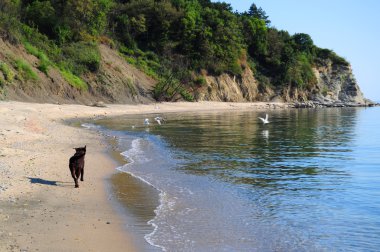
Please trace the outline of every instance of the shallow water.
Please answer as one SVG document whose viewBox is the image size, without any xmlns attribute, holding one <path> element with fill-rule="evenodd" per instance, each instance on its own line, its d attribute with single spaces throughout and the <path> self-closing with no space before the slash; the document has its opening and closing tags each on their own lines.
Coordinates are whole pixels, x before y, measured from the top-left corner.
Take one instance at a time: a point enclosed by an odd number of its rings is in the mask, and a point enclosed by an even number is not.
<svg viewBox="0 0 380 252">
<path fill-rule="evenodd" d="M 96 121 L 103 132 L 116 137 L 118 149 L 128 163 L 118 169 L 129 173 L 158 190 L 160 200 L 151 220 L 141 219 L 152 227 L 141 226 L 146 240 L 156 249 L 171 251 L 377 251 L 380 246 L 380 163 L 378 159 L 380 151 L 380 130 L 380 108 L 353 108 L 317 110 L 279 110 L 268 111 L 270 124 L 262 125 L 257 117 L 266 115 L 258 111 L 165 114 L 166 122 L 161 125 L 156 124 L 153 119 L 156 115 L 128 116 Z M 145 117 L 150 118 L 151 122 L 149 126 L 142 125 Z"/>
</svg>

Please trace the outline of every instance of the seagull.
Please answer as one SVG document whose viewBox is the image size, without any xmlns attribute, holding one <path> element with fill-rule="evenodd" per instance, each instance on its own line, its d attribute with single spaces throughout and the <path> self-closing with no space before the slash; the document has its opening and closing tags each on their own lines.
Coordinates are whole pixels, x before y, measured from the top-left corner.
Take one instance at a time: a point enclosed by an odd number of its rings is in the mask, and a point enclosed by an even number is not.
<svg viewBox="0 0 380 252">
<path fill-rule="evenodd" d="M 257 117 L 264 123 L 262 124 L 266 124 L 269 123 L 268 119 L 268 115 L 267 113 L 265 119 L 260 117 Z"/>
<path fill-rule="evenodd" d="M 145 125 L 149 125 L 150 123 L 149 124 L 149 119 L 147 118 L 145 118 L 144 123 Z"/>
<path fill-rule="evenodd" d="M 161 117 L 155 117 L 154 120 L 160 125 L 161 125 L 161 121 L 163 121 L 163 118 Z"/>
</svg>

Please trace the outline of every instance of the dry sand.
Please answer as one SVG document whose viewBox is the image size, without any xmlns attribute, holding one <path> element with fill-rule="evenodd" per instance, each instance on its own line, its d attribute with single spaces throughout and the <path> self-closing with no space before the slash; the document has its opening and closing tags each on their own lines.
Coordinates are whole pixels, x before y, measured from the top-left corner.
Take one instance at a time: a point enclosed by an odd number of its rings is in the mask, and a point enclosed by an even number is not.
<svg viewBox="0 0 380 252">
<path fill-rule="evenodd" d="M 80 105 L 63 105 L 10 102 L 0 102 L 0 251 L 137 251 L 141 250 L 127 229 L 126 221 L 118 213 L 111 203 L 110 194 L 107 190 L 106 180 L 115 172 L 115 164 L 106 153 L 107 145 L 102 136 L 92 131 L 67 125 L 64 120 L 75 118 L 93 118 L 101 116 L 109 117 L 124 114 L 134 114 L 197 111 L 287 108 L 287 104 L 249 103 L 219 103 L 213 102 L 191 103 L 166 103 L 143 105 L 108 105 L 104 107 L 95 107 Z M 85 181 L 80 183 L 80 188 L 75 190 L 68 166 L 68 159 L 74 152 L 73 148 L 87 144 L 85 172 Z"/>
</svg>

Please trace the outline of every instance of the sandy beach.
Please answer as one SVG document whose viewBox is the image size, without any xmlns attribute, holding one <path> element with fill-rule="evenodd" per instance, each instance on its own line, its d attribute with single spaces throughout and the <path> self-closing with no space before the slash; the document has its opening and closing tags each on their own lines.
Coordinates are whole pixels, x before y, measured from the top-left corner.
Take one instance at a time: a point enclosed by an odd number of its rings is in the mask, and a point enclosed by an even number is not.
<svg viewBox="0 0 380 252">
<path fill-rule="evenodd" d="M 128 114 L 160 113 L 190 111 L 261 109 L 286 108 L 287 104 L 251 103 L 219 103 L 213 102 L 191 103 L 166 103 L 142 105 L 107 105 L 103 107 L 97 107 L 81 105 L 65 105 L 26 103 L 12 102 L 0 102 L 0 232 L 0 251 L 141 251 L 130 233 L 126 221 L 113 206 L 107 185 L 107 179 L 116 172 L 116 164 L 107 153 L 107 144 L 102 135 L 85 129 L 70 126 L 65 122 L 69 119 L 107 117 Z M 74 152 L 73 148 L 87 145 L 85 172 L 85 181 L 80 183 L 80 188 L 76 190 L 68 168 L 68 159 Z"/>
</svg>

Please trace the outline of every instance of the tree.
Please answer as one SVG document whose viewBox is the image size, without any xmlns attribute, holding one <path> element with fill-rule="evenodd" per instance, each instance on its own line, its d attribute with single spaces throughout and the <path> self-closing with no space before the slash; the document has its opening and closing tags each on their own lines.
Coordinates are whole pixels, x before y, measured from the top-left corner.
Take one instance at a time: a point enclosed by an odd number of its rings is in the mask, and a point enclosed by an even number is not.
<svg viewBox="0 0 380 252">
<path fill-rule="evenodd" d="M 265 21 L 266 25 L 268 25 L 272 22 L 268 19 L 270 17 L 268 16 L 267 16 L 265 11 L 260 7 L 259 8 L 253 3 L 250 7 L 248 13 L 249 16 L 259 19 L 264 20 L 264 23 Z"/>
<path fill-rule="evenodd" d="M 303 33 L 297 33 L 292 36 L 293 41 L 295 42 L 296 48 L 297 49 L 300 51 L 304 52 L 311 53 L 314 47 L 314 45 L 313 41 L 310 36 L 310 35 Z"/>
<path fill-rule="evenodd" d="M 97 36 L 103 33 L 108 24 L 107 20 L 109 11 L 114 3 L 110 0 L 83 0 L 79 1 L 75 0 L 67 0 L 64 5 L 60 26 L 65 27 L 69 27 L 76 40 L 83 38 L 83 35 L 88 34 L 93 36 Z"/>
<path fill-rule="evenodd" d="M 132 44 L 132 40 L 138 43 L 140 48 L 157 51 L 162 51 L 164 47 L 169 46 L 174 38 L 175 39 L 178 32 L 179 23 L 183 14 L 173 6 L 170 1 L 157 1 L 151 0 L 141 1 L 133 0 L 128 3 L 122 5 L 118 5 L 116 11 L 115 25 L 117 29 L 119 36 L 126 37 L 128 38 L 130 44 Z"/>
<path fill-rule="evenodd" d="M 246 15 L 242 15 L 241 19 L 242 29 L 245 41 L 248 47 L 248 52 L 252 57 L 257 58 L 262 57 L 267 54 L 267 28 L 264 20 L 260 19 L 250 16 Z"/>
<path fill-rule="evenodd" d="M 296 54 L 294 58 L 295 59 L 292 63 L 287 66 L 286 72 L 284 78 L 284 82 L 285 80 L 286 84 L 294 87 L 302 88 L 306 88 L 311 87 L 317 83 L 317 81 L 308 58 L 306 54 L 300 53 L 302 54 Z"/>
<path fill-rule="evenodd" d="M 34 25 L 38 27 L 39 31 L 51 37 L 54 35 L 54 28 L 57 22 L 57 18 L 55 12 L 55 10 L 52 5 L 50 1 L 38 1 L 38 0 L 31 3 L 26 7 L 25 12 L 25 17 L 27 22 L 33 26 Z"/>
</svg>

